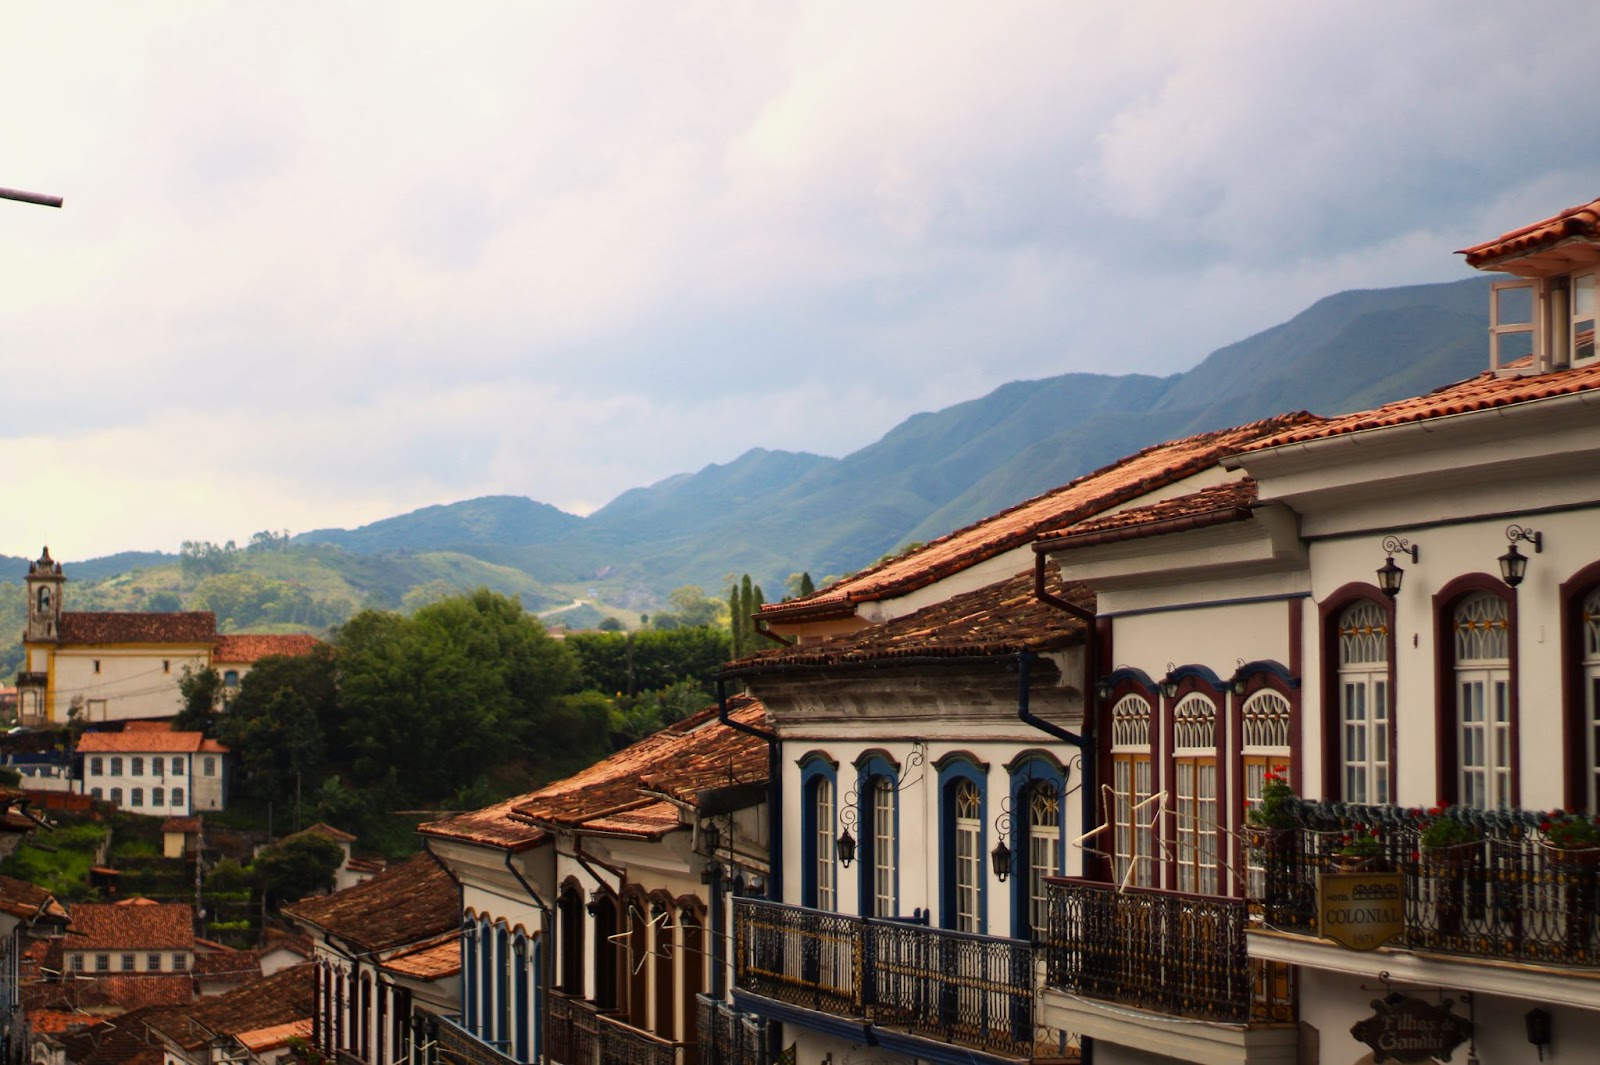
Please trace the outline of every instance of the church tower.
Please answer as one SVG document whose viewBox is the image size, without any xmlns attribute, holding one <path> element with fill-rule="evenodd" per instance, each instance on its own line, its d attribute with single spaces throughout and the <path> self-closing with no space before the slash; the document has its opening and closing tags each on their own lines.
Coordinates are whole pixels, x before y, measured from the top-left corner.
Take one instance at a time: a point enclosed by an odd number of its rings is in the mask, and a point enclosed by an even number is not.
<svg viewBox="0 0 1600 1065">
<path fill-rule="evenodd" d="M 53 560 L 46 545 L 39 560 L 30 563 L 26 583 L 28 606 L 25 642 L 53 642 L 57 640 L 62 609 L 62 590 L 66 580 L 60 563 Z"/>
</svg>

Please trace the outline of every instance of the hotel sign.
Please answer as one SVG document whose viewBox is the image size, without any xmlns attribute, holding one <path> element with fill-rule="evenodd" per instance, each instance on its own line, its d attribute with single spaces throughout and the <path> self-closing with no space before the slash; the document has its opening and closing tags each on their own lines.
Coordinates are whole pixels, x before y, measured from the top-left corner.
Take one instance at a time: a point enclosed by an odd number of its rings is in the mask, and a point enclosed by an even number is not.
<svg viewBox="0 0 1600 1065">
<path fill-rule="evenodd" d="M 1349 949 L 1363 951 L 1376 949 L 1402 934 L 1405 930 L 1403 875 L 1399 873 L 1321 873 L 1318 880 L 1318 915 L 1320 935 Z"/>
</svg>

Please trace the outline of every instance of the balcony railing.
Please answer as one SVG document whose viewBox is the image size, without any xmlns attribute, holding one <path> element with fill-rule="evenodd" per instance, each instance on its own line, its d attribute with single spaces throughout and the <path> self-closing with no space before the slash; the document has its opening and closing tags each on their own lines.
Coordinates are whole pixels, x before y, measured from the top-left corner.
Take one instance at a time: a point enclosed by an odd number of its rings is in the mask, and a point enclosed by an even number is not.
<svg viewBox="0 0 1600 1065">
<path fill-rule="evenodd" d="M 1048 883 L 1049 915 L 1046 938 L 1047 984 L 1074 994 L 1181 1017 L 1236 1024 L 1292 1021 L 1294 1017 L 1286 966 L 1248 959 L 1244 934 L 1248 919 L 1247 901 L 1065 879 Z"/>
<path fill-rule="evenodd" d="M 1032 1057 L 1035 1047 L 1033 996 L 1034 949 L 1028 942 L 933 929 L 902 921 L 858 917 L 740 897 L 735 903 L 736 984 L 741 990 L 820 1012 L 856 1018 L 916 1034 L 1008 1056 Z"/>
<path fill-rule="evenodd" d="M 698 995 L 697 1000 L 698 1030 L 702 1065 L 769 1065 L 763 1028 L 758 1020 L 706 995 Z"/>
<path fill-rule="evenodd" d="M 440 1015 L 437 1029 L 438 1061 L 451 1063 L 455 1065 L 518 1065 L 516 1058 L 507 1055 L 490 1043 L 486 1042 L 459 1023 L 457 1018 Z"/>
<path fill-rule="evenodd" d="M 546 1036 L 546 1058 L 561 1065 L 687 1065 L 685 1057 L 686 1044 L 665 1040 L 598 1011 L 592 1004 L 552 990 L 549 1000 L 549 1024 Z"/>
<path fill-rule="evenodd" d="M 1600 851 L 1558 851 L 1547 845 L 1538 829 L 1542 814 L 1517 811 L 1454 814 L 1482 840 L 1441 850 L 1429 850 L 1422 842 L 1428 816 L 1399 808 L 1301 804 L 1301 828 L 1276 833 L 1261 841 L 1256 862 L 1266 870 L 1262 916 L 1268 926 L 1317 935 L 1317 873 L 1340 868 L 1337 852 L 1351 833 L 1375 830 L 1381 850 L 1368 867 L 1397 871 L 1404 875 L 1405 934 L 1394 945 L 1445 953 L 1561 966 L 1600 966 L 1600 882 L 1595 863 Z"/>
</svg>

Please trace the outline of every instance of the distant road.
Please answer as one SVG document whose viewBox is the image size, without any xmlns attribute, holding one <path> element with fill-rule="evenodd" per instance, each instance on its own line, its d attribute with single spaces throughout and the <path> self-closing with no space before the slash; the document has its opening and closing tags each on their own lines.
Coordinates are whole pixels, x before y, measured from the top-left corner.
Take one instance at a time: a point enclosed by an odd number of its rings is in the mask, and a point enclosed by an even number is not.
<svg viewBox="0 0 1600 1065">
<path fill-rule="evenodd" d="M 581 599 L 575 599 L 569 604 L 549 609 L 538 613 L 536 616 L 540 618 L 548 617 L 552 615 L 570 610 L 580 606 L 586 605 L 588 601 Z"/>
</svg>

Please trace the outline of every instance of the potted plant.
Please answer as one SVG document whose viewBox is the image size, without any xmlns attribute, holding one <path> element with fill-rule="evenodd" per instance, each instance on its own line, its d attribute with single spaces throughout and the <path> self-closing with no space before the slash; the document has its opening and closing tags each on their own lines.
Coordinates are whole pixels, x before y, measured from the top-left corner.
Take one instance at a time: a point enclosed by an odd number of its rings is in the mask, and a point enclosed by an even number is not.
<svg viewBox="0 0 1600 1065">
<path fill-rule="evenodd" d="M 1369 871 L 1379 868 L 1383 854 L 1382 840 L 1376 827 L 1358 827 L 1351 832 L 1342 835 L 1333 853 L 1336 867 L 1345 872 Z"/>
<path fill-rule="evenodd" d="M 1419 840 L 1423 864 L 1459 870 L 1481 858 L 1483 835 L 1478 826 L 1464 817 L 1462 808 L 1439 804 L 1429 810 L 1423 818 Z"/>
<path fill-rule="evenodd" d="M 1558 863 L 1574 866 L 1592 867 L 1600 863 L 1600 819 L 1586 814 L 1554 810 L 1540 824 L 1544 846 Z"/>
<path fill-rule="evenodd" d="M 1283 766 L 1275 766 L 1266 771 L 1259 801 L 1249 804 L 1246 814 L 1247 831 L 1250 844 L 1259 848 L 1297 826 L 1292 804 L 1298 799 L 1287 779 L 1287 769 Z"/>
</svg>

